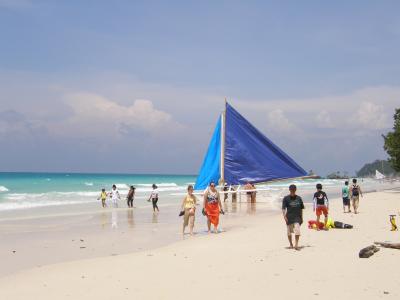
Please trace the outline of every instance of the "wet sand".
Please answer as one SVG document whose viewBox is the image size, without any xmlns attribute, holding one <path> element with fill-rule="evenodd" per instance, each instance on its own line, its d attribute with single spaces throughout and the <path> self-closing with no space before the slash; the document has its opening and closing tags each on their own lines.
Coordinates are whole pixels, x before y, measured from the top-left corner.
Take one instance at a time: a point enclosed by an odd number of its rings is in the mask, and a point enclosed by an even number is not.
<svg viewBox="0 0 400 300">
<path fill-rule="evenodd" d="M 182 240 L 181 227 L 182 218 L 178 218 L 179 209 L 178 205 L 160 205 L 161 213 L 153 213 L 150 207 L 133 208 L 103 209 L 95 205 L 81 205 L 81 207 L 49 208 L 36 209 L 28 215 L 24 215 L 21 211 L 14 217 L 4 215 L 0 223 L 0 234 L 1 238 L 0 249 L 1 265 L 0 276 L 2 276 L 26 269 L 62 262 L 82 259 L 117 255 L 158 248 Z M 250 222 L 258 209 L 258 214 L 269 214 L 274 213 L 267 204 L 260 203 L 256 206 L 245 203 L 240 203 L 233 205 L 227 203 L 225 209 L 228 213 L 223 218 L 222 226 L 223 230 L 230 230 L 237 225 L 236 218 L 244 218 L 246 223 Z M 198 209 L 196 217 L 196 235 L 204 235 L 206 226 L 205 219 Z"/>
</svg>

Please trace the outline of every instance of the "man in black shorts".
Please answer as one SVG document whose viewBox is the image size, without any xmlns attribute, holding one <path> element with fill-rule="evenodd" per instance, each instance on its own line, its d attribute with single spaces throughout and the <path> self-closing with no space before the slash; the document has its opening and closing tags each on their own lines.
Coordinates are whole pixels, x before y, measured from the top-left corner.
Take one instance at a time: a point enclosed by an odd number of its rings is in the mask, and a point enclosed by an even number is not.
<svg viewBox="0 0 400 300">
<path fill-rule="evenodd" d="M 343 210 L 344 214 L 346 211 L 346 209 L 344 208 L 348 207 L 348 211 L 350 214 L 351 210 L 350 206 L 349 189 L 349 182 L 347 181 L 345 181 L 345 184 L 342 189 L 343 208 Z"/>
<path fill-rule="evenodd" d="M 294 249 L 299 250 L 298 244 L 300 236 L 300 227 L 303 221 L 303 214 L 304 204 L 301 197 L 295 194 L 297 189 L 296 186 L 292 184 L 289 187 L 290 194 L 284 197 L 282 203 L 282 211 L 285 222 L 287 226 L 287 234 L 290 245 L 290 248 L 293 248 L 292 236 L 293 232 L 295 236 L 295 242 Z"/>
</svg>

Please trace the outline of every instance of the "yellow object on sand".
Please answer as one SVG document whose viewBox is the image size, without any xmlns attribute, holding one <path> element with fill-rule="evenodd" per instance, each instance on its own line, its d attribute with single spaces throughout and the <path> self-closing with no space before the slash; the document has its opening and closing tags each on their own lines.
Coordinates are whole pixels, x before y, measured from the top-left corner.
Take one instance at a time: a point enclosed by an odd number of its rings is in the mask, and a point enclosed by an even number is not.
<svg viewBox="0 0 400 300">
<path fill-rule="evenodd" d="M 326 228 L 334 228 L 335 226 L 334 227 L 334 222 L 332 218 L 328 218 L 326 225 Z"/>
<path fill-rule="evenodd" d="M 395 215 L 390 215 L 390 219 L 391 227 L 392 225 L 391 231 L 397 231 L 398 229 L 397 224 L 396 226 L 396 222 Z"/>
</svg>

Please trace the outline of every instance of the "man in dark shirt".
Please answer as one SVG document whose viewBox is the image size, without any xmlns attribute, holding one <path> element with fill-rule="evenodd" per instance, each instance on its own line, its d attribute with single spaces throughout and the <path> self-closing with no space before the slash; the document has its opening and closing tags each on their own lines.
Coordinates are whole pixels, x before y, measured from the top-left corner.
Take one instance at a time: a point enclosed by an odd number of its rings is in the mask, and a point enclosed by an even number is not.
<svg viewBox="0 0 400 300">
<path fill-rule="evenodd" d="M 324 214 L 325 219 L 324 220 L 324 229 L 328 230 L 327 223 L 328 217 L 329 203 L 328 198 L 325 192 L 322 191 L 322 184 L 318 183 L 316 186 L 317 191 L 318 192 L 314 193 L 313 200 L 313 209 L 316 213 L 317 218 L 316 223 L 317 221 L 317 230 L 319 230 L 320 218 L 321 214 Z"/>
<path fill-rule="evenodd" d="M 302 210 L 305 208 L 301 197 L 295 194 L 297 189 L 295 185 L 290 185 L 289 188 L 290 194 L 284 197 L 282 203 L 282 208 L 283 216 L 287 226 L 287 231 L 288 239 L 290 244 L 290 248 L 293 248 L 292 235 L 294 232 L 295 236 L 295 244 L 294 249 L 299 250 L 298 244 L 300 235 L 300 225 L 302 224 L 303 220 L 302 216 L 303 214 Z"/>
</svg>

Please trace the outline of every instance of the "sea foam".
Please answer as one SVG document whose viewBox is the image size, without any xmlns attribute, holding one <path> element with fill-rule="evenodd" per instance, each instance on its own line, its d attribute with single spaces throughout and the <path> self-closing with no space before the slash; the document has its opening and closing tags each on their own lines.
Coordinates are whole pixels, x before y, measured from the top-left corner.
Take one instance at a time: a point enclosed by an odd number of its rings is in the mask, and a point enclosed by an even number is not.
<svg viewBox="0 0 400 300">
<path fill-rule="evenodd" d="M 8 189 L 4 186 L 0 186 L 0 192 L 6 192 L 10 190 Z"/>
<path fill-rule="evenodd" d="M 125 190 L 129 189 L 129 186 L 126 184 L 122 183 L 119 183 L 115 184 L 118 189 Z"/>
<path fill-rule="evenodd" d="M 154 183 L 158 186 L 156 187 L 177 187 L 179 186 L 175 183 Z M 148 187 L 152 187 L 152 184 L 143 184 L 139 183 L 138 185 L 137 183 L 137 186 Z"/>
</svg>

